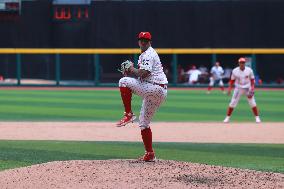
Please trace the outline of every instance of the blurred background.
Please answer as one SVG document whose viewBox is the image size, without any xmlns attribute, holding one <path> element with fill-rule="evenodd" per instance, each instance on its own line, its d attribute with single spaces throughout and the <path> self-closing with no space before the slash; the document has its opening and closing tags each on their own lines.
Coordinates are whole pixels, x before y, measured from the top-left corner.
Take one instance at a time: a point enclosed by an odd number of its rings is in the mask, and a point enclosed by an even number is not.
<svg viewBox="0 0 284 189">
<path fill-rule="evenodd" d="M 126 59 L 137 61 L 139 54 L 137 39 L 137 34 L 141 31 L 149 31 L 152 35 L 152 46 L 158 51 L 170 84 L 174 86 L 191 87 L 207 86 L 209 81 L 209 71 L 218 60 L 225 71 L 224 80 L 227 83 L 231 70 L 237 66 L 237 61 L 240 56 L 246 57 L 256 76 L 256 82 L 259 87 L 284 87 L 284 27 L 283 23 L 284 15 L 284 1 L 278 0 L 214 0 L 160 1 L 109 1 L 73 0 L 0 0 L 0 85 L 52 85 L 107 86 L 116 86 L 118 81 L 121 76 L 117 69 L 122 61 Z M 196 83 L 188 83 L 190 72 L 193 68 L 199 69 L 201 72 Z M 100 51 L 84 52 L 77 50 L 66 53 L 66 49 L 104 49 Z M 49 49 L 64 49 L 63 51 L 53 51 Z M 163 52 L 158 49 L 171 49 Z M 118 51 L 126 48 L 130 51 Z M 181 48 L 186 51 L 174 51 Z M 112 50 L 106 52 L 107 48 Z M 225 51 L 232 48 L 232 51 Z"/>
</svg>

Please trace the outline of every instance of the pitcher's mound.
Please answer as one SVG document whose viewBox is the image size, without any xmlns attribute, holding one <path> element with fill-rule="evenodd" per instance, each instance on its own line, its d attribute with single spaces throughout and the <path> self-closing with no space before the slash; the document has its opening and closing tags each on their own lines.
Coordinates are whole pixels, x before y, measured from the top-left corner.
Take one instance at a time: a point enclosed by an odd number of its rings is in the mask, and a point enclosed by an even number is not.
<svg viewBox="0 0 284 189">
<path fill-rule="evenodd" d="M 39 188 L 43 189 L 64 188 L 71 188 L 75 189 L 84 188 L 180 188 L 259 188 L 284 188 L 284 174 L 276 173 L 272 173 L 232 168 L 227 168 L 219 166 L 213 166 L 184 162 L 161 160 L 146 163 L 135 160 L 99 160 L 93 161 L 77 160 L 75 161 L 58 161 L 41 164 L 0 172 L 0 184 L 1 188 L 7 188 L 11 189 L 22 188 Z"/>
</svg>

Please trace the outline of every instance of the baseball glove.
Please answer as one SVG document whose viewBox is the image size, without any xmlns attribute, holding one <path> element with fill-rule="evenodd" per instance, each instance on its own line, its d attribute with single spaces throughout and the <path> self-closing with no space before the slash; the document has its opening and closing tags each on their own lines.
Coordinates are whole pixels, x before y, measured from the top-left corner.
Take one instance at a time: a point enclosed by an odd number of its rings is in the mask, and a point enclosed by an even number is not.
<svg viewBox="0 0 284 189">
<path fill-rule="evenodd" d="M 126 75 L 129 70 L 130 67 L 134 65 L 133 64 L 131 61 L 127 60 L 121 63 L 121 68 L 117 70 L 120 72 L 124 75 Z"/>
</svg>

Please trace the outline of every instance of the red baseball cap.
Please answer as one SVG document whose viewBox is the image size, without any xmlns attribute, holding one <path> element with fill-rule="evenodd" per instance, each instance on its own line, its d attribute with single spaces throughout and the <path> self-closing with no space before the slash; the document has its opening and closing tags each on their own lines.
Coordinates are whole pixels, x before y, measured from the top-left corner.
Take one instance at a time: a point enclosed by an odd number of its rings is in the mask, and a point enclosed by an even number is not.
<svg viewBox="0 0 284 189">
<path fill-rule="evenodd" d="M 138 39 L 144 39 L 151 40 L 151 36 L 150 32 L 140 32 L 138 36 Z"/>
<path fill-rule="evenodd" d="M 243 57 L 242 57 L 238 59 L 238 62 L 246 62 L 246 59 Z"/>
</svg>

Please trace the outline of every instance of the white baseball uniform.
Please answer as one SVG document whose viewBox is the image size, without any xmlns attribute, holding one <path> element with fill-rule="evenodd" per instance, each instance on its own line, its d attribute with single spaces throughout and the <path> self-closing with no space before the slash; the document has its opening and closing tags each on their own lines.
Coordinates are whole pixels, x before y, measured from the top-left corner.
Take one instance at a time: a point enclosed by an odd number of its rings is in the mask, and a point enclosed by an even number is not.
<svg viewBox="0 0 284 189">
<path fill-rule="evenodd" d="M 251 89 L 251 79 L 254 79 L 254 74 L 251 68 L 247 67 L 246 66 L 244 70 L 242 70 L 238 67 L 232 70 L 231 80 L 235 80 L 235 87 L 233 95 L 230 103 L 230 107 L 236 107 L 239 101 L 240 97 L 244 94 L 247 96 L 249 92 Z M 252 98 L 247 98 L 248 100 L 248 102 L 251 107 L 255 107 L 256 105 L 256 104 L 254 96 L 250 97 Z"/>
<path fill-rule="evenodd" d="M 215 81 L 219 81 L 219 85 L 222 86 L 224 85 L 222 80 L 222 76 L 224 72 L 223 68 L 220 66 L 216 67 L 218 66 L 213 66 L 211 69 L 210 73 L 213 75 L 210 77 L 210 81 L 209 86 L 213 86 Z"/>
<path fill-rule="evenodd" d="M 201 71 L 200 71 L 197 69 L 192 69 L 187 72 L 189 74 L 189 78 L 188 82 L 189 84 L 193 84 L 198 81 L 199 74 L 200 76 L 202 74 Z"/>
<path fill-rule="evenodd" d="M 119 80 L 119 87 L 126 87 L 130 88 L 133 93 L 138 95 L 142 97 L 143 99 L 142 105 L 139 118 L 139 125 L 140 129 L 149 128 L 150 121 L 151 121 L 156 111 L 159 107 L 165 100 L 167 96 L 167 86 L 168 82 L 165 74 L 164 74 L 162 65 L 159 57 L 156 51 L 151 47 L 150 47 L 139 56 L 138 65 L 140 69 L 146 70 L 150 72 L 150 74 L 147 78 L 141 79 L 143 78 L 137 78 L 139 79 L 128 77 L 124 77 Z"/>
</svg>

